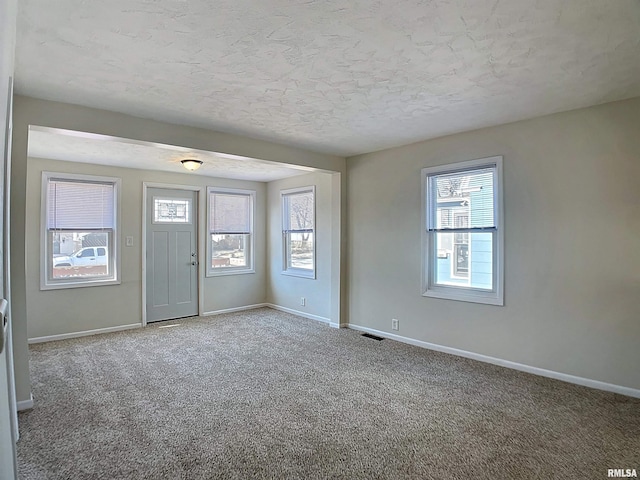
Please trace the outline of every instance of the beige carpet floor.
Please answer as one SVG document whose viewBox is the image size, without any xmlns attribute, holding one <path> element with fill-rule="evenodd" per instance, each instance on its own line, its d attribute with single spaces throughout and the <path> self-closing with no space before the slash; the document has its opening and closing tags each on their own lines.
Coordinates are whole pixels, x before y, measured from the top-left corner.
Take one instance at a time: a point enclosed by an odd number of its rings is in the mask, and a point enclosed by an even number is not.
<svg viewBox="0 0 640 480">
<path fill-rule="evenodd" d="M 30 346 L 30 360 L 35 408 L 20 414 L 21 438 L 18 445 L 20 479 L 325 479 L 605 479 L 609 468 L 640 468 L 640 400 L 581 387 L 385 340 L 380 342 L 365 338 L 355 331 L 333 329 L 319 323 L 269 309 L 155 324 L 143 329 Z"/>
</svg>

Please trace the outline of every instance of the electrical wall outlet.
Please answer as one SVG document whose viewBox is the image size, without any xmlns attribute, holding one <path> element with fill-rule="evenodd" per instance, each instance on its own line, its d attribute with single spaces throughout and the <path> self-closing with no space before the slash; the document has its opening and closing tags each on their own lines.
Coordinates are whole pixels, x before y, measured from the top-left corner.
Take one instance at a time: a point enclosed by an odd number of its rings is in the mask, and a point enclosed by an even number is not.
<svg viewBox="0 0 640 480">
<path fill-rule="evenodd" d="M 392 319 L 392 330 L 399 330 L 399 323 L 398 319 Z"/>
<path fill-rule="evenodd" d="M 300 305 L 302 306 L 306 306 L 306 299 L 305 297 L 301 297 L 300 300 Z"/>
</svg>

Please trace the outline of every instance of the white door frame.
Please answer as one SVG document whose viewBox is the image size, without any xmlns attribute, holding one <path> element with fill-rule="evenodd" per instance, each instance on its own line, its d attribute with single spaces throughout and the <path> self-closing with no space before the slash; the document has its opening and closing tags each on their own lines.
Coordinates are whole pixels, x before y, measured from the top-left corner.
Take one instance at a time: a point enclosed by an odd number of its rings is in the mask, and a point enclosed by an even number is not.
<svg viewBox="0 0 640 480">
<path fill-rule="evenodd" d="M 146 275 L 147 271 L 146 252 L 147 230 L 146 226 L 147 218 L 147 201 L 149 188 L 156 188 L 191 191 L 196 193 L 197 206 L 197 225 L 196 229 L 197 243 L 197 252 L 198 268 L 197 272 L 198 294 L 198 315 L 202 315 L 203 311 L 203 289 L 204 267 L 206 263 L 200 260 L 204 258 L 205 246 L 203 232 L 203 220 L 205 220 L 206 206 L 206 200 L 204 195 L 205 187 L 147 182 L 143 182 L 142 237 L 140 244 L 142 263 L 142 326 L 147 326 L 147 311 L 146 307 L 147 291 L 147 286 Z"/>
</svg>

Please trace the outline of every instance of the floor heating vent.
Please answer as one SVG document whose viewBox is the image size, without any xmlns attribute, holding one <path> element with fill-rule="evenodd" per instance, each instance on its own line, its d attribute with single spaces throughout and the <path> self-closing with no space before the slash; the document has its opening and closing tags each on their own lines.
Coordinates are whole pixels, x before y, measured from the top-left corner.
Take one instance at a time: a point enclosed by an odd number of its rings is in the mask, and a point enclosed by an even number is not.
<svg viewBox="0 0 640 480">
<path fill-rule="evenodd" d="M 384 338 L 368 333 L 363 333 L 362 336 L 368 338 L 375 340 L 380 341 L 384 340 Z"/>
</svg>

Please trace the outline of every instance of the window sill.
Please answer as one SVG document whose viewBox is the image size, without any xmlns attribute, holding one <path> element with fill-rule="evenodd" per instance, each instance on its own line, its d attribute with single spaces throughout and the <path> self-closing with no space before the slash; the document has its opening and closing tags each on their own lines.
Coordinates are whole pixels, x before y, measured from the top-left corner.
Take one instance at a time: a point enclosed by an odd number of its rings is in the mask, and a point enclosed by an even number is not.
<svg viewBox="0 0 640 480">
<path fill-rule="evenodd" d="M 53 290 L 68 289 L 72 288 L 95 287 L 113 285 L 120 285 L 121 281 L 118 279 L 110 279 L 106 280 L 92 280 L 72 282 L 58 282 L 49 284 L 45 283 L 40 285 L 40 291 Z"/>
<path fill-rule="evenodd" d="M 504 300 L 502 296 L 495 292 L 484 292 L 471 290 L 467 291 L 464 291 L 460 289 L 439 288 L 437 289 L 430 289 L 424 292 L 422 296 L 442 299 L 475 303 L 499 306 L 504 306 Z"/>
<path fill-rule="evenodd" d="M 281 273 L 284 275 L 296 277 L 312 279 L 316 279 L 315 270 L 313 271 L 307 271 L 300 269 L 289 269 L 287 270 L 283 270 Z"/>
<path fill-rule="evenodd" d="M 223 276 L 236 275 L 251 274 L 255 274 L 255 269 L 236 269 L 238 270 L 230 269 L 223 269 L 225 270 L 207 271 L 206 276 L 207 278 Z"/>
</svg>

